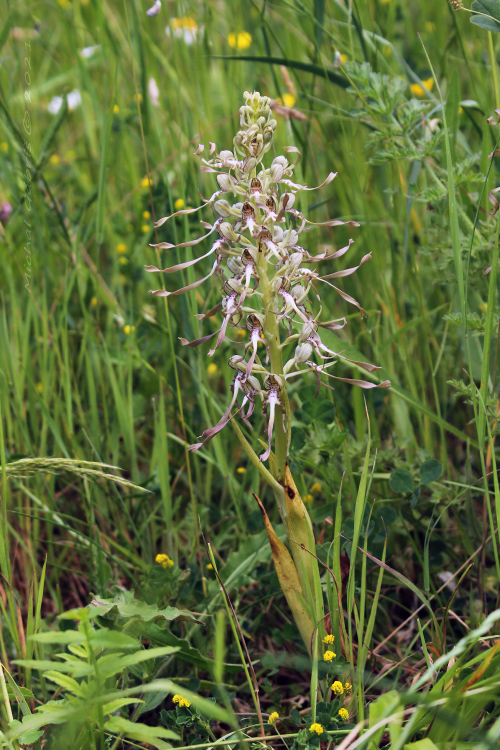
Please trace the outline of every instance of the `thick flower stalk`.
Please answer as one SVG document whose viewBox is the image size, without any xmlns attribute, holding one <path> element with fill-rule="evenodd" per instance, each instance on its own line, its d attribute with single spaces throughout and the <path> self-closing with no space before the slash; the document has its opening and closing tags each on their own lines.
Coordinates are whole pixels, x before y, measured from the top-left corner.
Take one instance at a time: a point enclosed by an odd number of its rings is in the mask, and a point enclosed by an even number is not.
<svg viewBox="0 0 500 750">
<path fill-rule="evenodd" d="M 357 266 L 331 271 L 330 262 L 344 257 L 354 240 L 334 252 L 325 251 L 315 254 L 307 240 L 307 232 L 316 227 L 358 226 L 357 222 L 333 220 L 317 223 L 308 220 L 297 206 L 301 192 L 325 187 L 337 176 L 332 171 L 318 188 L 310 188 L 294 181 L 294 170 L 302 157 L 296 147 L 289 146 L 266 167 L 262 161 L 270 148 L 277 123 L 273 118 L 268 97 L 244 92 L 245 105 L 240 108 L 240 128 L 233 140 L 234 149 L 218 151 L 214 143 L 210 143 L 208 155 L 200 143 L 195 155 L 201 158 L 203 172 L 215 173 L 218 189 L 197 208 L 184 209 L 157 221 L 159 228 L 172 217 L 194 213 L 205 207 L 213 213 L 213 223 L 201 222 L 208 232 L 197 239 L 173 245 L 165 241 L 153 246 L 159 249 L 191 247 L 214 235 L 215 239 L 209 251 L 197 258 L 163 269 L 147 265 L 147 271 L 169 273 L 182 270 L 208 258 L 213 257 L 211 271 L 198 281 L 174 291 L 156 290 L 151 293 L 158 296 L 178 295 L 192 290 L 214 275 L 220 277 L 222 297 L 217 306 L 197 318 L 207 320 L 220 313 L 220 324 L 216 330 L 194 341 L 180 340 L 184 346 L 197 346 L 214 339 L 209 357 L 228 340 L 233 351 L 228 363 L 235 371 L 228 407 L 215 426 L 206 429 L 190 450 L 196 451 L 238 416 L 250 427 L 256 404 L 261 404 L 266 422 L 266 447 L 259 457 L 261 463 L 269 460 L 274 490 L 283 522 L 291 543 L 293 563 L 286 548 L 277 544 L 267 528 L 276 562 L 286 558 L 282 586 L 296 618 L 299 610 L 307 609 L 307 622 L 297 623 L 306 642 L 321 619 L 323 608 L 317 563 L 314 557 L 314 542 L 310 520 L 288 470 L 287 461 L 290 438 L 290 410 L 286 385 L 294 378 L 313 372 L 320 384 L 327 385 L 327 379 L 334 379 L 371 389 L 377 384 L 362 380 L 341 377 L 331 371 L 340 359 L 370 372 L 379 368 L 365 362 L 353 361 L 329 349 L 321 339 L 320 329 L 338 330 L 346 325 L 345 317 L 328 321 L 320 320 L 321 307 L 320 288 L 325 286 L 364 314 L 361 304 L 331 282 L 352 274 L 372 257 L 365 254 Z M 248 342 L 233 340 L 235 329 L 248 330 Z M 237 430 L 251 459 L 252 449 Z M 378 387 L 389 387 L 390 382 L 384 381 Z M 289 571 L 295 562 L 295 576 Z"/>
</svg>

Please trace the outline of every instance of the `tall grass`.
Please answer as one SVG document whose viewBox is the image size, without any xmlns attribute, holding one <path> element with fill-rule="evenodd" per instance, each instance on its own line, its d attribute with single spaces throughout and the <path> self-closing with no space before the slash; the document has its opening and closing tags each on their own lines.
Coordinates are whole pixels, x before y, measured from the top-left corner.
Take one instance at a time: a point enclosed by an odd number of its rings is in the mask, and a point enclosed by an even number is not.
<svg viewBox="0 0 500 750">
<path fill-rule="evenodd" d="M 380 380 L 391 379 L 391 391 L 362 394 L 342 384 L 315 399 L 316 381 L 292 391 L 296 415 L 292 462 L 301 495 L 309 500 L 321 561 L 332 569 L 324 577 L 334 634 L 345 641 L 354 696 L 349 709 L 354 723 L 365 718 L 369 725 L 411 705 L 410 728 L 391 729 L 391 748 L 425 735 L 427 726 L 453 726 L 448 714 L 429 720 L 447 686 L 453 686 L 452 718 L 470 707 L 470 725 L 435 729 L 435 741 L 493 748 L 498 732 L 497 711 L 478 695 L 496 701 L 496 621 L 485 619 L 498 607 L 500 494 L 496 470 L 499 336 L 497 290 L 498 228 L 488 196 L 499 180 L 496 162 L 487 158 L 498 142 L 498 125 L 485 123 L 497 103 L 494 74 L 499 37 L 469 23 L 469 14 L 453 13 L 448 3 L 317 0 L 166 2 L 154 18 L 139 1 L 61 0 L 41 4 L 6 2 L 0 35 L 0 198 L 14 209 L 0 229 L 0 442 L 2 515 L 0 521 L 0 659 L 16 683 L 45 701 L 53 690 L 32 666 L 14 666 L 14 659 L 44 659 L 38 632 L 54 627 L 55 614 L 128 589 L 152 604 L 214 614 L 223 604 L 199 532 L 211 538 L 214 557 L 256 667 L 262 711 L 268 714 L 283 698 L 278 669 L 297 681 L 286 697 L 297 699 L 310 666 L 282 600 L 253 492 L 267 502 L 267 492 L 228 428 L 192 457 L 186 446 L 223 412 L 230 379 L 223 346 L 208 369 L 204 350 L 180 349 L 177 337 L 196 338 L 214 329 L 193 317 L 217 302 L 217 283 L 163 303 L 150 297 L 145 264 L 155 263 L 153 220 L 173 212 L 175 201 L 197 206 L 199 178 L 192 154 L 200 140 L 231 143 L 242 91 L 256 89 L 276 99 L 294 94 L 293 111 L 277 110 L 276 153 L 293 144 L 305 154 L 296 178 L 313 186 L 328 167 L 341 177 L 306 208 L 317 222 L 333 216 L 358 221 L 351 265 L 371 250 L 374 258 L 341 286 L 364 305 L 366 320 L 323 295 L 323 318 L 349 317 L 341 335 L 325 334 L 329 347 L 381 365 Z M 404 98 L 429 104 L 426 122 L 435 118 L 443 136 L 417 124 L 403 145 L 360 84 L 359 64 L 394 80 L 405 79 Z M 198 625 L 175 624 L 172 637 L 192 648 L 165 668 L 176 679 L 230 680 L 220 663 L 240 663 L 236 640 L 216 634 L 213 648 Z M 153 559 L 162 551 L 186 572 L 171 589 L 159 587 Z M 188 241 L 199 231 L 196 218 L 173 221 L 168 241 Z M 443 475 L 426 485 L 419 469 L 430 458 L 442 463 Z M 468 633 L 473 633 L 454 665 L 435 666 Z M 334 239 L 327 233 L 310 233 L 313 248 L 348 238 L 341 229 Z M 410 141 L 419 137 L 436 140 L 432 154 L 413 153 Z M 243 711 L 251 705 L 251 690 L 233 670 Z M 195 256 L 188 248 L 158 258 L 163 267 Z M 247 31 L 252 39 L 246 49 L 230 47 L 227 35 Z M 399 702 L 372 709 L 374 697 L 397 689 Z M 47 110 L 54 97 L 69 94 L 56 115 Z M 182 271 L 182 286 L 196 280 L 197 270 Z M 212 175 L 204 175 L 201 192 L 213 193 Z M 347 595 L 340 607 L 336 587 L 343 578 Z M 257 429 L 244 437 L 260 452 Z M 394 483 L 395 469 L 403 470 L 406 484 Z M 388 85 L 382 85 L 378 101 L 387 104 Z M 187 665 L 194 651 L 206 660 Z M 413 615 L 425 599 L 419 626 Z M 76 89 L 82 103 L 71 104 Z"/>
</svg>

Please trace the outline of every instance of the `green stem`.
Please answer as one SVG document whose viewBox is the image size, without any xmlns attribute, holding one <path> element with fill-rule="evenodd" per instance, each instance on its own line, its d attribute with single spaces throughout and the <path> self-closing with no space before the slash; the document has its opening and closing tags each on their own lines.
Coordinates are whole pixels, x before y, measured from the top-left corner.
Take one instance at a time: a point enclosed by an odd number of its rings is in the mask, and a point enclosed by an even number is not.
<svg viewBox="0 0 500 750">
<path fill-rule="evenodd" d="M 263 295 L 262 299 L 265 313 L 264 324 L 264 332 L 269 347 L 271 370 L 273 375 L 283 376 L 283 369 L 282 351 L 280 346 L 279 323 L 274 309 L 272 288 L 268 273 L 268 264 L 263 251 L 259 250 L 258 266 L 259 270 L 260 288 Z M 274 427 L 275 441 L 275 460 L 273 473 L 279 484 L 284 485 L 287 460 L 287 432 L 283 428 L 282 419 L 277 413 Z M 286 403 L 284 388 L 280 391 L 280 397 L 283 403 Z"/>
<path fill-rule="evenodd" d="M 493 77 L 495 96 L 496 107 L 500 109 L 500 94 L 498 85 L 498 81 L 495 56 L 493 40 L 492 32 L 488 30 L 488 45 Z"/>
</svg>

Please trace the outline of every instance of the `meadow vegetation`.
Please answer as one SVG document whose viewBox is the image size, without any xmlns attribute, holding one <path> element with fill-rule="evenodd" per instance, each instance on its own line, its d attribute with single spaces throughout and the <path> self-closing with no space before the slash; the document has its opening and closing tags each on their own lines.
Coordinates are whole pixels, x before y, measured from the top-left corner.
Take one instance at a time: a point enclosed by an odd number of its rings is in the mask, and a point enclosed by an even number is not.
<svg viewBox="0 0 500 750">
<path fill-rule="evenodd" d="M 496 456 L 500 394 L 499 219 L 500 1 L 347 0 L 166 0 L 150 5 L 135 0 L 3 0 L 0 30 L 0 748 L 64 749 L 195 748 L 418 750 L 494 750 L 500 743 L 500 491 Z M 213 236 L 194 244 L 219 219 L 243 212 L 252 222 L 281 221 L 284 229 L 310 221 L 298 242 L 311 257 L 349 251 L 329 264 L 326 273 L 354 269 L 327 284 L 309 275 L 309 302 L 295 309 L 288 285 L 272 287 L 272 274 L 292 262 L 286 254 L 255 260 L 250 277 L 236 259 L 198 285 L 220 255 L 189 263 L 212 249 Z M 273 166 L 277 202 L 244 204 L 260 166 L 249 162 L 247 171 L 217 161 L 239 130 L 244 93 L 256 91 L 271 101 L 245 99 L 265 114 L 263 167 Z M 251 324 L 228 308 L 231 273 L 247 279 L 245 306 L 257 300 Z M 253 410 L 250 421 L 224 416 L 239 377 L 245 397 Z M 343 322 L 297 338 L 309 313 L 322 321 Z M 241 194 L 213 196 L 231 178 L 245 186 Z M 285 374 L 306 363 L 309 373 L 284 381 Z M 225 262 L 242 238 L 228 234 Z M 283 153 L 294 166 L 294 175 L 281 173 Z M 331 380 L 321 354 L 336 357 Z M 331 172 L 338 174 L 313 193 L 296 188 L 321 185 Z M 182 265 L 172 276 L 156 270 Z M 182 346 L 211 334 L 211 341 Z"/>
</svg>

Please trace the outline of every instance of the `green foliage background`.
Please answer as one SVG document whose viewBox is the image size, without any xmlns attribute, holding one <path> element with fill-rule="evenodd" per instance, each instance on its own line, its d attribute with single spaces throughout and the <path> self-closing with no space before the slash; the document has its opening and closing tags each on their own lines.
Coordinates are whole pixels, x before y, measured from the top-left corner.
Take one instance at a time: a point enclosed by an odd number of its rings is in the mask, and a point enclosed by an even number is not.
<svg viewBox="0 0 500 750">
<path fill-rule="evenodd" d="M 498 0 L 475 0 L 474 8 L 497 20 L 454 11 L 449 3 L 389 0 L 249 0 L 165 1 L 153 18 L 139 0 L 69 0 L 13 3 L 3 0 L 0 41 L 0 202 L 13 207 L 0 226 L 0 381 L 2 504 L 0 550 L 2 609 L 0 647 L 3 661 L 21 685 L 45 702 L 53 691 L 38 672 L 11 662 L 43 657 L 41 645 L 25 637 L 55 627 L 54 616 L 96 598 L 112 600 L 125 590 L 153 608 L 171 606 L 211 615 L 224 604 L 200 535 L 211 537 L 218 565 L 258 671 L 264 711 L 305 692 L 303 675 L 311 669 L 282 599 L 253 492 L 261 496 L 273 519 L 272 502 L 229 427 L 192 457 L 186 447 L 225 410 L 233 372 L 226 365 L 236 345 L 226 342 L 209 361 L 206 348 L 182 349 L 177 337 L 192 339 L 216 329 L 212 318 L 200 324 L 194 316 L 218 302 L 217 280 L 167 302 L 147 294 L 158 283 L 143 267 L 157 261 L 149 242 L 185 242 L 201 232 L 197 214 L 172 221 L 155 234 L 153 220 L 172 213 L 178 200 L 191 207 L 214 191 L 213 175 L 201 175 L 193 154 L 199 141 L 230 149 L 244 90 L 256 90 L 294 106 L 276 111 L 275 154 L 292 144 L 304 154 L 296 177 L 309 185 L 320 184 L 331 169 L 339 176 L 302 206 L 315 221 L 337 218 L 359 221 L 359 229 L 310 232 L 311 248 L 345 245 L 349 235 L 355 238 L 347 266 L 371 251 L 374 259 L 341 284 L 367 311 L 366 319 L 322 289 L 323 318 L 347 317 L 349 325 L 337 335 L 324 334 L 329 347 L 381 365 L 380 380 L 391 379 L 391 390 L 363 392 L 342 383 L 316 397 L 316 379 L 294 384 L 291 394 L 295 422 L 290 463 L 300 491 L 309 502 L 323 563 L 350 551 L 354 536 L 367 555 L 358 554 L 355 587 L 358 604 L 351 623 L 360 648 L 353 704 L 354 720 L 372 698 L 395 688 L 402 695 L 430 665 L 426 642 L 443 654 L 498 607 L 500 495 L 496 473 L 499 312 L 496 283 L 498 226 L 489 194 L 497 185 L 498 124 L 486 120 L 498 108 Z M 138 626 L 133 636 L 180 653 L 165 666 L 168 675 L 210 693 L 215 662 L 211 618 L 204 628 L 175 619 Z M 446 714 L 434 739 L 444 747 L 493 747 L 498 694 L 493 657 L 484 672 L 487 697 L 457 729 Z M 358 519 L 353 513 L 367 446 L 367 415 L 371 431 L 370 484 Z M 497 626 L 494 622 L 466 651 L 474 665 L 493 645 Z M 249 688 L 233 668 L 228 689 L 251 706 Z M 191 268 L 166 280 L 169 290 L 192 282 L 204 272 Z M 195 257 L 196 248 L 163 252 L 162 267 Z M 422 598 L 431 599 L 435 622 L 424 608 L 420 626 L 411 617 Z M 246 48 L 230 47 L 228 36 L 245 32 L 252 38 Z M 264 420 L 257 414 L 254 433 L 245 432 L 258 451 Z M 422 715 L 405 741 L 425 741 Z M 153 564 L 160 551 L 175 560 L 172 572 Z M 232 666 L 239 660 L 234 638 L 224 659 Z M 461 684 L 451 711 L 462 712 Z M 54 97 L 63 97 L 56 115 L 48 110 Z M 281 671 L 294 675 L 285 691 Z M 141 684 L 142 672 L 122 684 Z M 340 375 L 354 376 L 339 363 Z"/>
</svg>

